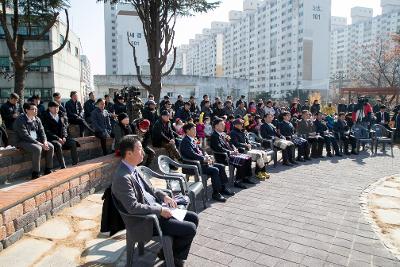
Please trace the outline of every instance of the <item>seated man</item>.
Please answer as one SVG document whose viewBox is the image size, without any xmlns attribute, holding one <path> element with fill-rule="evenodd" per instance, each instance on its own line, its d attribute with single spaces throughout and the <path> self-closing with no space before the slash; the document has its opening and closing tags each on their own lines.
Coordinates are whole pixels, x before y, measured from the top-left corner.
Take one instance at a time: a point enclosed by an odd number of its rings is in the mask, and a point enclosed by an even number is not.
<svg viewBox="0 0 400 267">
<path fill-rule="evenodd" d="M 15 93 L 11 93 L 9 99 L 6 103 L 2 104 L 0 108 L 0 113 L 1 117 L 6 129 L 7 136 L 9 137 L 8 142 L 9 145 L 15 146 L 16 145 L 15 134 L 13 130 L 13 125 L 15 121 L 18 117 L 20 112 L 17 106 L 17 104 L 19 100 L 19 96 Z"/>
<path fill-rule="evenodd" d="M 199 147 L 195 140 L 196 134 L 196 125 L 192 123 L 188 123 L 183 126 L 184 133 L 186 134 L 182 141 L 180 145 L 180 152 L 183 158 L 190 160 L 195 160 L 200 161 L 203 173 L 211 176 L 212 187 L 213 189 L 212 198 L 217 201 L 221 202 L 225 202 L 227 200 L 220 194 L 229 195 L 233 195 L 235 194 L 225 187 L 228 181 L 224 165 L 212 162 L 212 158 Z"/>
<path fill-rule="evenodd" d="M 223 119 L 216 117 L 213 122 L 214 131 L 211 135 L 210 146 L 213 151 L 223 153 L 227 153 L 229 157 L 229 160 L 233 166 L 237 169 L 236 174 L 236 178 L 234 184 L 235 187 L 246 189 L 248 187 L 241 182 L 243 181 L 247 182 L 251 176 L 252 172 L 251 163 L 252 165 L 252 160 L 250 156 L 244 154 L 240 154 L 236 148 L 229 144 L 230 138 L 224 131 L 225 129 L 225 124 Z M 227 159 L 221 155 L 215 153 L 215 158 L 216 162 L 221 164 L 228 165 Z"/>
<path fill-rule="evenodd" d="M 237 148 L 241 153 L 245 153 L 251 156 L 253 161 L 256 161 L 256 170 L 255 168 L 256 177 L 262 180 L 267 179 L 271 176 L 266 172 L 266 166 L 268 159 L 267 153 L 261 150 L 253 149 L 244 131 L 244 121 L 241 119 L 235 119 L 233 122 L 233 128 L 230 134 L 231 140 L 231 144 Z M 255 183 L 250 180 L 250 182 Z"/>
<path fill-rule="evenodd" d="M 356 138 L 351 134 L 350 129 L 345 119 L 345 114 L 340 112 L 337 121 L 335 121 L 334 126 L 335 139 L 341 139 L 344 143 L 344 150 L 346 155 L 348 155 L 352 154 L 357 155 L 356 148 Z M 348 146 L 351 145 L 352 149 L 351 153 L 348 152 Z"/>
<path fill-rule="evenodd" d="M 282 150 L 283 165 L 290 166 L 298 163 L 293 160 L 295 149 L 295 145 L 290 141 L 286 140 L 286 138 L 278 133 L 277 129 L 273 124 L 274 119 L 274 115 L 267 113 L 264 117 L 265 123 L 261 125 L 260 132 L 261 138 L 272 141 L 274 146 Z"/>
<path fill-rule="evenodd" d="M 66 168 L 66 166 L 63 154 L 63 149 L 70 149 L 71 153 L 72 165 L 76 165 L 78 163 L 77 142 L 73 139 L 68 136 L 66 119 L 63 114 L 59 109 L 59 103 L 51 101 L 48 105 L 48 110 L 43 115 L 43 123 L 45 131 L 48 141 L 52 143 L 54 147 L 54 151 L 59 162 L 60 168 L 62 169 Z"/>
<path fill-rule="evenodd" d="M 71 91 L 70 95 L 71 99 L 70 100 L 66 102 L 65 107 L 69 124 L 76 125 L 78 125 L 80 129 L 80 136 L 82 137 L 86 126 L 89 130 L 90 128 L 88 124 L 87 124 L 82 115 L 82 106 L 80 102 L 78 100 L 78 95 L 76 91 Z"/>
<path fill-rule="evenodd" d="M 376 123 L 381 125 L 388 129 L 388 130 L 392 130 L 391 129 L 389 126 L 390 116 L 388 112 L 386 111 L 386 107 L 387 106 L 383 105 L 381 106 L 380 107 L 380 111 L 375 114 L 376 119 Z"/>
<path fill-rule="evenodd" d="M 172 213 L 168 207 L 164 207 L 159 203 L 163 203 L 175 209 L 177 205 L 175 201 L 162 191 L 154 189 L 149 181 L 143 178 L 139 171 L 137 170 L 137 166 L 142 162 L 144 155 L 140 141 L 132 136 L 126 136 L 121 139 L 120 146 L 120 151 L 122 159 L 114 175 L 111 189 L 114 196 L 120 209 L 130 214 L 139 215 L 143 215 L 154 214 L 158 216 L 161 229 L 164 235 L 173 237 L 173 252 L 175 260 L 175 266 L 184 266 L 184 261 L 188 256 L 192 241 L 195 236 L 199 220 L 196 213 L 188 211 L 183 221 L 179 221 L 172 217 Z M 136 226 L 141 234 L 141 237 L 151 239 L 153 233 L 144 231 L 140 224 Z"/>
<path fill-rule="evenodd" d="M 14 130 L 16 135 L 17 147 L 21 148 L 28 152 L 32 155 L 32 179 L 40 178 L 40 164 L 42 153 L 45 153 L 45 157 L 46 167 L 44 171 L 44 175 L 50 174 L 53 167 L 53 162 L 54 148 L 51 143 L 47 142 L 47 138 L 41 121 L 37 115 L 37 108 L 35 104 L 31 103 L 24 103 L 23 107 L 24 113 L 20 115 L 17 119 L 14 124 Z"/>
<path fill-rule="evenodd" d="M 312 148 L 311 151 L 311 156 L 315 158 L 319 157 L 323 157 L 323 152 L 324 138 L 321 136 L 317 135 L 313 122 L 310 119 L 310 115 L 309 111 L 304 110 L 306 111 L 302 111 L 302 116 L 301 114 L 302 119 L 298 121 L 297 126 L 297 134 L 303 136 L 310 143 Z"/>
<path fill-rule="evenodd" d="M 152 145 L 159 148 L 162 147 L 166 149 L 168 156 L 179 161 L 181 158 L 180 154 L 176 146 L 175 139 L 178 135 L 173 131 L 170 122 L 170 115 L 168 111 L 164 110 L 160 115 L 160 118 L 156 122 L 152 129 Z"/>
<path fill-rule="evenodd" d="M 91 115 L 92 127 L 94 131 L 96 137 L 100 139 L 103 155 L 107 155 L 108 154 L 107 147 L 107 138 L 111 138 L 110 137 L 112 130 L 110 118 L 110 115 L 106 109 L 105 111 L 105 103 L 104 99 L 99 98 L 96 102 L 96 108 L 92 111 Z"/>
<path fill-rule="evenodd" d="M 316 118 L 314 122 L 315 130 L 318 134 L 324 138 L 327 154 L 328 157 L 332 157 L 332 147 L 334 148 L 335 154 L 338 158 L 342 156 L 339 150 L 339 147 L 335 138 L 331 132 L 330 132 L 326 121 L 323 120 L 323 115 L 320 111 L 316 114 Z"/>
<path fill-rule="evenodd" d="M 298 148 L 298 155 L 297 160 L 300 161 L 304 162 L 306 160 L 311 160 L 309 156 L 309 144 L 307 140 L 296 135 L 295 134 L 294 126 L 293 125 L 290 121 L 291 117 L 290 112 L 286 111 L 284 111 L 281 115 L 283 120 L 279 123 L 279 134 L 283 136 L 288 140 L 293 142 Z"/>
</svg>

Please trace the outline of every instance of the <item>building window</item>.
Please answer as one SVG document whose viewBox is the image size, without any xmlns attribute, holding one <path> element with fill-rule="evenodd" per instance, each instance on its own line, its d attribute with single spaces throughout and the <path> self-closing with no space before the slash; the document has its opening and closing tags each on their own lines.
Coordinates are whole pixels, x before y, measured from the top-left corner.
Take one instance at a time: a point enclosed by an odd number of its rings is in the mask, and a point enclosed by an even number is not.
<svg viewBox="0 0 400 267">
<path fill-rule="evenodd" d="M 5 71 L 9 71 L 10 69 L 10 61 L 9 57 L 0 57 L 0 69 Z"/>
<path fill-rule="evenodd" d="M 65 38 L 61 33 L 59 37 L 60 37 L 60 44 L 63 44 L 65 40 Z"/>
<path fill-rule="evenodd" d="M 78 57 L 79 57 L 79 50 L 76 46 L 75 48 L 75 56 Z"/>
<path fill-rule="evenodd" d="M 27 68 L 28 71 L 35 72 L 50 72 L 51 70 L 51 62 L 50 58 L 46 58 L 34 63 L 30 64 Z"/>
<path fill-rule="evenodd" d="M 71 45 L 70 41 L 67 41 L 67 51 L 70 52 L 71 52 Z"/>
</svg>

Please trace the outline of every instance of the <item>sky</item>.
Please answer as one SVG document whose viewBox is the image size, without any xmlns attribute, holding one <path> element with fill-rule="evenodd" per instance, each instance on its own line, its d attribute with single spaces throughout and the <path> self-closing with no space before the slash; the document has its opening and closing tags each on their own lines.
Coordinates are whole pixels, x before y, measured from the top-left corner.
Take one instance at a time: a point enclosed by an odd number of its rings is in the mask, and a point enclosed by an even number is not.
<svg viewBox="0 0 400 267">
<path fill-rule="evenodd" d="M 81 42 L 81 53 L 87 55 L 91 63 L 92 74 L 105 74 L 105 56 L 104 33 L 103 3 L 97 3 L 96 0 L 70 0 L 70 7 L 69 12 L 72 29 L 80 38 Z M 211 25 L 211 21 L 228 21 L 228 14 L 230 10 L 242 10 L 242 6 L 243 0 L 222 0 L 222 4 L 215 10 L 206 14 L 200 14 L 196 16 L 187 18 L 181 18 L 177 20 L 175 43 L 177 45 L 188 43 L 189 39 L 194 38 L 195 34 L 201 33 L 203 28 L 209 28 Z M 374 16 L 381 15 L 380 0 L 332 0 L 332 15 L 346 17 L 350 18 L 350 9 L 355 6 L 369 7 L 374 9 Z"/>
</svg>

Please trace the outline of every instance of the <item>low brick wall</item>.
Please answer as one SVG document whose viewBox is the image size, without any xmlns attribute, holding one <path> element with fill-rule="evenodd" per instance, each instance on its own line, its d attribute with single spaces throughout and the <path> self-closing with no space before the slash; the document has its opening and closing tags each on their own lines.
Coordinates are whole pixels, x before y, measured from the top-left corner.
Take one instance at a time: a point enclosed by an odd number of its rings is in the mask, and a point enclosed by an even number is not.
<svg viewBox="0 0 400 267">
<path fill-rule="evenodd" d="M 110 185 L 113 173 L 119 161 L 114 155 L 109 155 L 85 162 L 73 167 L 67 168 L 31 181 L 18 185 L 11 189 L 6 191 L 0 191 L 0 251 L 4 248 L 6 248 L 20 239 L 24 232 L 28 232 L 42 224 L 61 210 L 76 204 L 89 195 Z"/>
<path fill-rule="evenodd" d="M 0 184 L 17 178 L 26 177 L 30 176 L 32 171 L 31 158 L 30 154 L 19 149 L 14 150 L 8 150 L 0 151 Z M 80 162 L 92 159 L 103 155 L 99 139 L 93 136 L 88 136 L 90 137 L 75 138 L 81 145 L 78 149 L 78 153 Z M 70 150 L 65 150 L 63 154 L 67 164 L 71 164 Z M 112 139 L 108 139 L 108 148 L 111 152 Z M 57 167 L 58 165 L 58 161 L 54 155 L 54 166 Z M 44 159 L 42 159 L 42 166 L 44 166 Z"/>
</svg>

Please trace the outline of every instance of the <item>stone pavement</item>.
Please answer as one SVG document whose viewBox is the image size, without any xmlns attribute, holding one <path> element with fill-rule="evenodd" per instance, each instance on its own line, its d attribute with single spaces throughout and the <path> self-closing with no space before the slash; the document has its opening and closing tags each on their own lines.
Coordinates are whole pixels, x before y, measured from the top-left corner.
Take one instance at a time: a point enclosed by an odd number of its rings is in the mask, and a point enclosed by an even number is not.
<svg viewBox="0 0 400 267">
<path fill-rule="evenodd" d="M 240 191 L 225 204 L 213 203 L 205 210 L 200 213 L 200 225 L 188 261 L 188 266 L 212 267 L 217 266 L 372 266 L 400 266 L 400 262 L 385 247 L 365 217 L 360 208 L 360 196 L 364 190 L 381 178 L 400 174 L 400 150 L 396 148 L 394 159 L 388 155 L 371 156 L 364 152 L 355 157 L 316 160 L 291 168 L 281 166 L 269 169 L 272 174 L 270 179 L 246 190 Z M 23 239 L 0 253 L 0 266 L 125 266 L 124 232 L 111 239 L 103 237 L 98 234 L 101 209 L 101 194 L 94 194 L 73 207 L 65 210 L 24 237 Z M 158 248 L 152 244 L 146 248 L 146 257 L 140 260 L 135 266 L 160 266 L 161 262 L 155 262 L 154 252 Z"/>
</svg>

